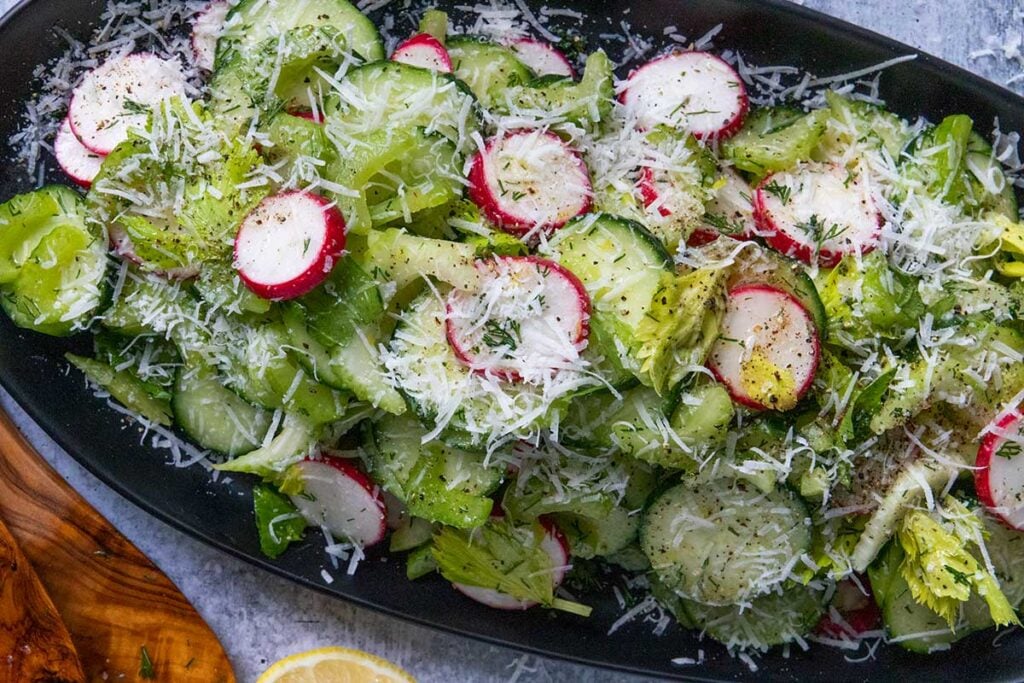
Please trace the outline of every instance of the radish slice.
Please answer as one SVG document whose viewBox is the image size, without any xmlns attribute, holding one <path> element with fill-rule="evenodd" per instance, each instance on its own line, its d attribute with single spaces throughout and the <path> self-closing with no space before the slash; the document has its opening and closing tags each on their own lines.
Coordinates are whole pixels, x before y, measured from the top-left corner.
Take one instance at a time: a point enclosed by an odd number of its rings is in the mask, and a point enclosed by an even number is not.
<svg viewBox="0 0 1024 683">
<path fill-rule="evenodd" d="M 408 65 L 446 73 L 452 73 L 453 69 L 449 54 L 443 44 L 430 34 L 422 33 L 415 35 L 399 44 L 391 56 L 392 61 L 403 63 Z"/>
<path fill-rule="evenodd" d="M 316 287 L 328 276 L 345 247 L 345 224 L 343 216 L 334 204 L 321 196 L 301 191 L 290 191 L 265 198 L 242 222 L 234 241 L 234 264 L 242 280 L 251 291 L 266 299 L 282 300 L 301 296 Z"/>
<path fill-rule="evenodd" d="M 589 332 L 590 300 L 583 285 L 576 276 L 555 262 L 532 256 L 522 257 L 501 257 L 478 261 L 476 265 L 482 276 L 480 291 L 453 290 L 448 299 L 446 309 L 446 337 L 456 356 L 473 371 L 509 381 L 533 381 L 548 375 L 579 355 Z"/>
<path fill-rule="evenodd" d="M 704 219 L 690 236 L 687 242 L 688 246 L 701 246 L 715 240 L 723 233 L 737 239 L 747 239 L 758 234 L 757 226 L 753 215 L 752 190 L 746 181 L 731 169 L 724 169 L 714 196 L 707 204 Z"/>
<path fill-rule="evenodd" d="M 488 140 L 484 149 L 474 156 L 469 175 L 469 195 L 488 219 L 507 232 L 523 236 L 539 230 L 549 233 L 559 228 L 571 219 L 590 210 L 592 202 L 592 190 L 588 170 L 581 156 L 553 133 L 540 130 L 514 132 Z"/>
<path fill-rule="evenodd" d="M 323 117 L 322 112 L 315 112 L 309 109 L 295 109 L 297 110 L 288 111 L 288 114 L 300 118 L 306 119 L 316 123 L 323 123 Z"/>
<path fill-rule="evenodd" d="M 66 117 L 59 128 L 54 141 L 54 152 L 58 163 L 64 172 L 77 184 L 86 189 L 90 187 L 94 179 L 99 173 L 104 157 L 86 148 L 75 136 Z"/>
<path fill-rule="evenodd" d="M 131 128 L 144 128 L 147 121 L 149 108 L 165 100 L 186 94 L 186 81 L 178 63 L 171 60 L 164 60 L 150 53 L 138 53 L 110 60 L 88 73 L 74 91 L 69 107 L 68 118 L 75 135 L 87 148 L 99 154 L 109 154 L 118 144 L 126 139 Z"/>
<path fill-rule="evenodd" d="M 750 284 L 737 287 L 730 291 L 719 337 L 712 348 L 708 365 L 718 380 L 724 384 L 736 402 L 756 410 L 787 410 L 793 407 L 812 385 L 820 353 L 818 334 L 810 314 L 793 295 L 765 284 Z"/>
<path fill-rule="evenodd" d="M 974 471 L 977 494 L 984 505 L 1010 527 L 1024 531 L 1024 418 L 1017 409 L 999 418 L 983 431 L 984 437 L 979 448 Z"/>
<path fill-rule="evenodd" d="M 541 547 L 551 559 L 552 565 L 552 582 L 555 589 L 561 584 L 567 572 L 570 560 L 569 544 L 563 534 L 554 523 L 542 517 L 540 521 L 547 532 L 541 542 Z M 468 597 L 480 603 L 493 608 L 505 610 L 524 610 L 536 605 L 536 602 L 521 600 L 489 588 L 453 583 L 453 587 Z"/>
<path fill-rule="evenodd" d="M 534 72 L 537 76 L 554 75 L 575 78 L 575 71 L 568 59 L 563 53 L 548 43 L 543 41 L 530 38 L 522 38 L 511 41 L 508 45 L 515 53 L 519 60 Z"/>
<path fill-rule="evenodd" d="M 638 127 L 646 130 L 662 124 L 688 131 L 700 139 L 725 139 L 740 129 L 749 107 L 749 100 L 742 80 L 731 66 L 716 56 L 702 52 L 678 52 L 655 59 L 633 71 L 627 80 L 621 99 Z"/>
<path fill-rule="evenodd" d="M 836 165 L 805 165 L 792 171 L 770 175 L 758 186 L 754 196 L 754 213 L 760 235 L 776 250 L 810 264 L 816 263 L 825 268 L 833 267 L 846 255 L 868 253 L 878 246 L 883 221 L 870 190 L 862 175 Z"/>
<path fill-rule="evenodd" d="M 170 269 L 158 269 L 146 268 L 147 262 L 137 254 L 131 239 L 125 230 L 119 224 L 112 224 L 108 229 L 108 240 L 112 252 L 119 257 L 168 280 L 186 280 L 197 276 L 200 271 L 199 265 L 188 265 Z"/>
<path fill-rule="evenodd" d="M 322 460 L 306 460 L 296 464 L 303 486 L 303 493 L 289 497 L 310 525 L 326 527 L 334 537 L 346 539 L 352 543 L 365 548 L 382 540 L 386 533 L 386 511 L 378 487 L 347 459 L 327 457 Z"/>
<path fill-rule="evenodd" d="M 227 0 L 211 0 L 204 9 L 197 14 L 194 20 L 191 38 L 191 44 L 195 63 L 198 67 L 207 71 L 212 71 L 214 67 L 217 41 L 223 31 L 225 21 L 231 6 Z"/>
<path fill-rule="evenodd" d="M 881 623 L 882 615 L 871 589 L 867 575 L 858 575 L 857 580 L 848 578 L 836 583 L 836 590 L 828 610 L 817 626 L 816 631 L 826 637 L 842 640 L 855 640 L 865 633 L 877 630 Z"/>
</svg>

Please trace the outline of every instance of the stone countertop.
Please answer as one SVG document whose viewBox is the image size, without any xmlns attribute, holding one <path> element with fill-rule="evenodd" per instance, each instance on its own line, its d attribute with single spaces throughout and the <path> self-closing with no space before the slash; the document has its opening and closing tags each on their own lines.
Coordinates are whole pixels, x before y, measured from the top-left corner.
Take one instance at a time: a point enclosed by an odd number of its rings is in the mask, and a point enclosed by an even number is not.
<svg viewBox="0 0 1024 683">
<path fill-rule="evenodd" d="M 304 589 L 206 546 L 154 519 L 107 488 L 63 452 L 2 390 L 0 403 L 41 453 L 71 485 L 159 565 L 195 605 L 221 639 L 242 683 L 251 683 L 269 663 L 294 652 L 325 645 L 342 645 L 371 651 L 402 665 L 424 683 L 511 681 L 605 683 L 648 680 L 551 660 L 457 637 L 381 615 Z M 1024 22 L 1024 10 L 1017 0 L 858 0 L 806 0 L 800 3 L 887 35 L 976 72 L 1001 84 L 1024 72 L 1024 59 L 1019 50 Z M 976 52 L 991 47 L 990 36 L 997 36 L 999 44 L 992 55 L 980 56 Z M 0 10 L 15 4 L 12 0 L 0 0 Z M 1011 86 L 1021 93 L 1024 82 L 1011 82 Z"/>
</svg>

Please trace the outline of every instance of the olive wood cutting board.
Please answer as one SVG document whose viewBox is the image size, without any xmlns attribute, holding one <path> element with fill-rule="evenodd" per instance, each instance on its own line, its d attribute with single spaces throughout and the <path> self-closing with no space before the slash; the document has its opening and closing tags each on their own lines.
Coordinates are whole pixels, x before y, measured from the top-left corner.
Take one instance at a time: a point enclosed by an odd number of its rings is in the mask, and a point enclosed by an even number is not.
<svg viewBox="0 0 1024 683">
<path fill-rule="evenodd" d="M 46 619 L 46 605 L 57 607 L 80 659 L 85 681 L 201 681 L 205 683 L 233 683 L 235 678 L 225 652 L 214 633 L 168 577 L 65 482 L 34 450 L 8 416 L 0 409 L 0 515 L 46 591 L 41 596 L 28 589 L 35 606 L 35 619 Z M 19 557 L 17 548 L 7 549 L 0 533 L 0 562 Z M 0 584 L 0 623 L 3 619 L 6 596 Z M 29 606 L 23 599 L 20 604 L 27 610 Z M 69 681 L 84 680 L 70 676 Z"/>
<path fill-rule="evenodd" d="M 21 551 L 7 527 L 0 520 L 0 680 L 60 683 L 79 683 L 84 680 L 84 674 L 69 633 L 36 573 Z"/>
</svg>

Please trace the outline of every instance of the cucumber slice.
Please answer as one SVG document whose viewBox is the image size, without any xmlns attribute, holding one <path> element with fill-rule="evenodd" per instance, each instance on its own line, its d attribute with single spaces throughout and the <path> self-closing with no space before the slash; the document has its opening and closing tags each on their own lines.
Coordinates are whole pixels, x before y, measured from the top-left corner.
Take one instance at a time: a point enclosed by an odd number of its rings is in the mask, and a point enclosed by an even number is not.
<svg viewBox="0 0 1024 683">
<path fill-rule="evenodd" d="M 801 553 L 809 551 L 811 540 L 811 520 L 804 502 L 784 487 L 764 494 L 743 482 L 717 479 L 710 482 L 678 485 L 661 494 L 647 510 L 640 531 L 641 546 L 651 562 L 653 570 L 668 587 L 705 604 L 735 604 L 768 592 L 788 578 Z"/>
<path fill-rule="evenodd" d="M 639 223 L 606 214 L 590 214 L 569 222 L 550 239 L 546 248 L 547 254 L 573 272 L 584 283 L 593 305 L 592 319 L 615 337 L 620 366 L 630 369 L 637 364 L 628 356 L 635 343 L 635 332 L 649 309 L 653 296 L 662 285 L 666 273 L 671 274 L 673 269 L 672 258 L 658 239 Z"/>
<path fill-rule="evenodd" d="M 350 46 L 347 36 L 330 27 L 308 25 L 291 29 L 278 36 L 271 37 L 247 50 L 233 53 L 218 64 L 209 84 L 210 108 L 215 113 L 217 126 L 227 133 L 246 132 L 253 118 L 258 114 L 264 127 L 271 117 L 277 118 L 280 110 L 321 110 L 323 93 L 333 92 L 333 81 L 320 73 L 335 74 L 349 57 Z"/>
<path fill-rule="evenodd" d="M 560 437 L 564 443 L 581 449 L 597 451 L 616 449 L 623 454 L 650 464 L 678 470 L 693 471 L 704 453 L 724 442 L 734 414 L 733 403 L 727 391 L 718 383 L 702 382 L 691 388 L 677 390 L 667 401 L 645 386 L 621 391 L 621 400 L 609 392 L 595 392 L 579 398 L 572 403 L 560 426 Z"/>
<path fill-rule="evenodd" d="M 640 525 L 640 515 L 621 507 L 612 507 L 607 515 L 598 519 L 568 512 L 552 514 L 556 523 L 568 540 L 572 556 L 587 559 L 612 555 L 625 549 L 636 540 Z"/>
<path fill-rule="evenodd" d="M 282 409 L 291 414 L 302 417 L 314 426 L 337 421 L 344 417 L 350 397 L 318 382 L 305 372 L 287 351 L 290 336 L 286 328 L 279 323 L 265 323 L 254 328 L 242 330 L 245 336 L 229 349 L 230 358 L 221 368 L 226 386 L 237 393 L 248 402 L 272 410 Z"/>
<path fill-rule="evenodd" d="M 343 391 L 349 390 L 341 376 L 330 364 L 330 355 L 324 345 L 312 337 L 306 324 L 305 312 L 300 305 L 290 302 L 284 306 L 282 313 L 282 322 L 287 332 L 289 344 L 288 351 L 296 361 L 314 380 L 332 388 Z"/>
<path fill-rule="evenodd" d="M 86 322 L 107 296 L 108 288 L 106 277 L 108 258 L 104 242 L 86 230 L 84 225 L 62 224 L 54 228 L 42 237 L 20 269 L 15 279 L 3 286 L 0 292 L 0 305 L 17 326 L 54 336 L 67 336 Z"/>
<path fill-rule="evenodd" d="M 491 513 L 493 501 L 488 497 L 502 482 L 504 470 L 503 465 L 484 466 L 482 456 L 447 446 L 437 440 L 423 443 L 424 427 L 412 416 L 386 416 L 369 427 L 367 443 L 369 473 L 383 488 L 403 501 L 413 516 L 460 528 L 474 528 L 486 522 Z"/>
<path fill-rule="evenodd" d="M 487 40 L 465 36 L 448 38 L 446 45 L 452 64 L 454 75 L 466 83 L 480 102 L 487 108 L 492 108 L 503 99 L 509 88 L 526 83 L 534 78 L 532 71 L 518 59 L 514 51 L 507 47 L 493 43 Z"/>
<path fill-rule="evenodd" d="M 250 452 L 260 445 L 271 423 L 271 413 L 248 403 L 224 386 L 215 371 L 205 368 L 186 367 L 179 370 L 171 406 L 177 423 L 191 439 L 204 448 L 235 456 Z"/>
<path fill-rule="evenodd" d="M 368 62 L 385 59 L 385 55 L 382 41 L 374 23 L 346 0 L 243 0 L 228 13 L 225 34 L 218 40 L 215 65 L 218 69 L 236 53 L 245 53 L 254 49 L 262 42 L 296 28 L 310 26 L 331 28 L 346 38 L 351 50 Z"/>
<path fill-rule="evenodd" d="M 754 598 L 749 605 L 711 606 L 683 599 L 681 604 L 694 625 L 730 649 L 754 649 L 765 652 L 769 647 L 796 641 L 809 634 L 818 623 L 827 606 L 826 592 L 802 585 L 794 585 Z"/>
<path fill-rule="evenodd" d="M 42 239 L 55 228 L 64 225 L 83 226 L 83 210 L 81 196 L 69 187 L 58 185 L 49 185 L 34 191 L 17 195 L 0 205 L 0 285 L 15 281 L 22 266 L 27 262 Z"/>
<path fill-rule="evenodd" d="M 880 106 L 848 98 L 829 89 L 824 95 L 833 120 L 840 124 L 841 130 L 838 143 L 862 142 L 864 137 L 873 136 L 893 159 L 898 159 L 908 140 L 908 125 L 899 117 Z"/>
<path fill-rule="evenodd" d="M 368 64 L 354 69 L 347 74 L 344 85 L 347 95 L 344 101 L 333 99 L 325 104 L 325 131 L 345 148 L 351 148 L 352 137 L 367 143 L 366 136 L 380 131 L 391 136 L 395 131 L 423 128 L 440 134 L 456 145 L 464 145 L 459 151 L 463 154 L 474 146 L 470 136 L 479 129 L 474 96 L 466 85 L 451 75 L 389 61 Z M 362 145 L 352 150 L 356 154 Z"/>
<path fill-rule="evenodd" d="M 377 283 L 353 258 L 345 257 L 322 287 L 288 304 L 288 335 L 295 335 L 300 355 L 330 382 L 330 386 L 347 388 L 359 399 L 391 413 L 399 414 L 405 411 L 405 403 L 386 378 L 376 351 L 384 309 Z M 318 346 L 303 347 L 303 339 L 307 334 Z M 327 356 L 325 365 L 323 355 Z"/>
<path fill-rule="evenodd" d="M 893 579 L 888 598 L 882 606 L 883 619 L 890 640 L 910 651 L 925 654 L 938 650 L 948 649 L 949 645 L 974 632 L 993 625 L 987 605 L 983 599 L 974 593 L 962 606 L 960 616 L 953 630 L 945 620 L 929 608 L 915 601 L 905 580 L 899 575 Z"/>
</svg>

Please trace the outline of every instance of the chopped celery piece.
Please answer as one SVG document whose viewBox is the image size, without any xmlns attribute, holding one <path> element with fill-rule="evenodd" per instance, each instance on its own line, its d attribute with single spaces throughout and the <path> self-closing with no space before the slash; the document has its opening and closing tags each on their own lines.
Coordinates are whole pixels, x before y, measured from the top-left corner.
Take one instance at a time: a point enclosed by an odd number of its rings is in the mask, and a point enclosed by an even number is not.
<svg viewBox="0 0 1024 683">
<path fill-rule="evenodd" d="M 406 574 L 408 579 L 414 580 L 438 570 L 438 565 L 434 558 L 432 546 L 428 544 L 419 547 L 414 550 L 407 556 L 406 565 Z"/>
<path fill-rule="evenodd" d="M 554 116 L 584 127 L 593 127 L 610 117 L 614 97 L 613 64 L 604 51 L 598 50 L 587 58 L 582 79 L 578 83 L 568 79 L 540 79 L 534 83 L 511 88 L 505 96 L 517 111 L 527 114 L 533 112 L 540 116 Z"/>
<path fill-rule="evenodd" d="M 383 488 L 403 501 L 414 516 L 460 528 L 473 528 L 486 522 L 492 510 L 493 502 L 489 495 L 501 484 L 505 467 L 496 463 L 489 467 L 483 465 L 484 456 L 448 446 L 438 441 L 422 442 L 426 431 L 416 418 L 407 415 L 399 417 L 386 416 L 375 422 L 367 433 L 368 471 Z"/>
<path fill-rule="evenodd" d="M 797 117 L 789 110 L 778 111 L 765 108 L 750 116 L 739 133 L 722 144 L 723 155 L 734 163 L 737 168 L 761 177 L 773 172 L 786 170 L 795 166 L 798 162 L 810 159 L 813 151 L 824 133 L 829 115 L 829 110 L 819 110 Z"/>
<path fill-rule="evenodd" d="M 554 596 L 551 574 L 554 570 L 551 558 L 541 545 L 547 530 L 538 522 L 519 526 L 507 519 L 492 519 L 482 526 L 470 532 L 444 527 L 434 535 L 432 553 L 441 573 L 446 579 L 455 583 L 492 589 L 514 598 L 582 616 L 589 616 L 591 607 Z"/>
<path fill-rule="evenodd" d="M 477 250 L 473 244 L 419 237 L 393 228 L 381 231 L 374 231 L 367 236 L 366 251 L 357 255 L 364 268 L 379 276 L 382 280 L 395 283 L 398 290 L 426 276 L 430 276 L 461 289 L 473 290 L 480 286 L 480 274 L 475 265 Z"/>
<path fill-rule="evenodd" d="M 425 11 L 419 23 L 418 31 L 421 33 L 429 34 L 443 44 L 445 43 L 448 27 L 448 18 L 445 12 L 435 9 L 430 9 Z"/>
<path fill-rule="evenodd" d="M 68 353 L 66 359 L 80 370 L 93 382 L 107 391 L 114 398 L 127 408 L 160 425 L 169 426 L 172 422 L 169 400 L 156 398 L 150 394 L 143 382 L 126 371 L 119 371 L 103 362 Z"/>
</svg>

